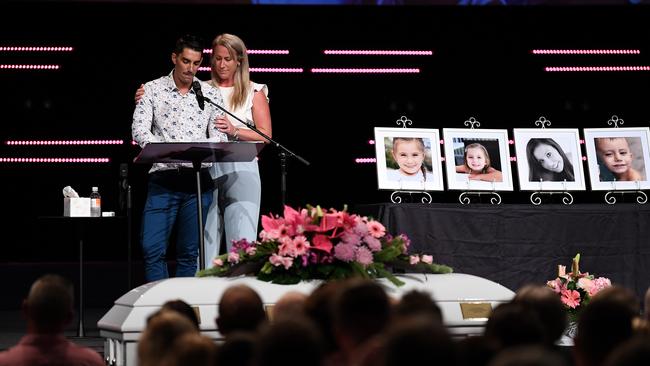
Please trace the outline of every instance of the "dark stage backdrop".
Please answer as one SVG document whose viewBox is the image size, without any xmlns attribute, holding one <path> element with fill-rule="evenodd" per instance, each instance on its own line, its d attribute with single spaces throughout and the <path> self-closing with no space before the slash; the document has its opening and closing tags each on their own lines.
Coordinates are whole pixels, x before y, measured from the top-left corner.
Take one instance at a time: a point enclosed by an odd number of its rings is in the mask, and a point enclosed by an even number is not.
<svg viewBox="0 0 650 366">
<path fill-rule="evenodd" d="M 650 65 L 647 33 L 650 10 L 647 6 L 622 7 L 425 7 L 316 7 L 175 4 L 28 2 L 1 6 L 4 21 L 0 25 L 0 46 L 73 46 L 73 53 L 0 52 L 0 64 L 59 64 L 61 70 L 21 71 L 0 69 L 0 82 L 2 86 L 0 140 L 113 139 L 129 141 L 134 92 L 138 85 L 171 71 L 170 53 L 174 40 L 183 33 L 196 33 L 206 39 L 206 48 L 215 35 L 226 31 L 243 37 L 249 48 L 290 50 L 289 55 L 250 55 L 251 67 L 303 67 L 303 73 L 252 73 L 253 81 L 269 84 L 274 138 L 313 163 L 307 167 L 290 160 L 288 170 L 288 202 L 293 205 L 316 204 L 339 207 L 346 203 L 388 202 L 390 193 L 378 191 L 374 164 L 355 164 L 355 157 L 374 157 L 374 147 L 368 143 L 376 126 L 393 127 L 400 116 L 408 116 L 418 128 L 463 128 L 463 121 L 472 116 L 482 122 L 482 128 L 532 127 L 539 115 L 552 120 L 552 127 L 607 127 L 606 122 L 614 113 L 625 119 L 625 126 L 648 126 L 646 94 L 650 72 L 544 73 L 544 66 Z M 76 247 L 63 245 L 70 235 L 39 221 L 36 217 L 62 213 L 61 188 L 70 184 L 86 197 L 92 186 L 100 186 L 105 210 L 117 210 L 120 163 L 130 163 L 139 149 L 128 144 L 109 146 L 0 146 L 0 157 L 109 157 L 109 164 L 84 164 L 0 163 L 0 183 L 4 199 L 2 263 L 76 259 Z M 263 213 L 280 210 L 280 182 L 277 149 L 268 145 L 260 156 L 263 184 Z M 129 164 L 129 178 L 134 198 L 133 219 L 134 257 L 138 258 L 137 238 L 148 167 Z M 91 259 L 123 260 L 124 244 L 116 228 L 114 236 L 100 234 L 97 245 L 88 248 Z M 314 74 L 311 67 L 385 67 L 420 68 L 418 74 Z M 327 56 L 323 49 L 433 50 L 433 56 Z M 532 55 L 531 49 L 640 49 L 640 55 Z M 576 202 L 602 202 L 602 193 L 576 193 Z M 434 193 L 434 202 L 455 202 L 458 192 Z M 504 193 L 504 203 L 524 203 L 528 200 L 517 193 Z"/>
</svg>

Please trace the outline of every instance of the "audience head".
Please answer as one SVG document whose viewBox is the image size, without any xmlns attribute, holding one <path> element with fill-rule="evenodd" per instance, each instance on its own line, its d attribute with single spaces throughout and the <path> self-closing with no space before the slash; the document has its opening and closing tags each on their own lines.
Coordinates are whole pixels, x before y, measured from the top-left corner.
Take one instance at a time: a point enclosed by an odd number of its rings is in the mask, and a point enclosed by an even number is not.
<svg viewBox="0 0 650 366">
<path fill-rule="evenodd" d="M 198 333 L 188 333 L 182 335 L 175 341 L 171 350 L 165 359 L 161 360 L 160 366 L 212 366 L 216 364 L 215 361 L 216 346 L 210 338 L 203 336 Z"/>
<path fill-rule="evenodd" d="M 304 317 L 297 317 L 292 319 L 283 319 L 269 324 L 262 328 L 256 350 L 255 365 L 260 366 L 272 366 L 276 365 L 289 366 L 318 366 L 322 364 L 324 355 L 321 337 L 317 327 L 308 319 Z"/>
<path fill-rule="evenodd" d="M 383 331 L 389 320 L 390 314 L 390 306 L 388 297 L 382 287 L 374 281 L 359 279 L 352 279 L 342 286 L 335 299 L 333 311 L 335 334 L 340 347 L 345 345 L 353 347 L 360 344 L 371 337 Z"/>
<path fill-rule="evenodd" d="M 308 295 L 297 291 L 289 291 L 280 297 L 273 307 L 272 316 L 271 320 L 276 321 L 284 319 L 290 319 L 299 316 L 305 316 L 304 306 Z"/>
<path fill-rule="evenodd" d="M 383 365 L 388 366 L 417 365 L 443 365 L 452 366 L 457 364 L 456 346 L 444 326 L 428 314 L 421 313 L 398 322 L 394 322 L 387 330 L 384 337 L 383 358 Z"/>
<path fill-rule="evenodd" d="M 645 293 L 645 297 L 643 300 L 643 314 L 646 320 L 650 321 L 650 287 L 648 287 L 648 289 Z"/>
<path fill-rule="evenodd" d="M 314 322 L 319 329 L 324 339 L 325 350 L 326 354 L 335 351 L 337 347 L 333 331 L 333 317 L 332 310 L 335 297 L 343 283 L 339 281 L 325 282 L 316 288 L 307 298 L 304 305 L 305 315 Z"/>
<path fill-rule="evenodd" d="M 249 366 L 253 364 L 253 360 L 257 339 L 257 334 L 250 332 L 234 332 L 229 334 L 224 343 L 217 349 L 216 358 L 216 365 L 228 365 Z"/>
<path fill-rule="evenodd" d="M 524 346 L 504 350 L 497 355 L 489 364 L 489 366 L 567 366 L 567 362 L 558 354 L 540 346 Z"/>
<path fill-rule="evenodd" d="M 485 332 L 485 336 L 495 342 L 499 350 L 516 346 L 529 345 L 539 345 L 543 343 L 544 339 L 544 332 L 543 327 L 536 313 L 528 307 L 518 303 L 511 302 L 498 305 L 493 311 L 487 322 Z"/>
<path fill-rule="evenodd" d="M 71 320 L 73 316 L 73 295 L 74 291 L 71 283 L 59 275 L 53 275 L 49 274 L 41 277 L 34 282 L 27 297 L 24 301 L 23 308 L 27 318 L 30 331 L 38 333 L 60 333 Z"/>
<path fill-rule="evenodd" d="M 168 357 L 176 340 L 186 334 L 198 334 L 197 330 L 194 324 L 184 316 L 175 311 L 165 310 L 161 310 L 153 315 L 148 319 L 148 323 L 138 343 L 138 364 L 142 366 L 157 366 Z"/>
<path fill-rule="evenodd" d="M 604 363 L 605 366 L 631 366 L 650 365 L 650 338 L 646 337 L 635 337 L 623 343 L 613 350 Z"/>
<path fill-rule="evenodd" d="M 261 298 L 253 289 L 245 285 L 234 285 L 225 290 L 221 298 L 218 308 L 218 315 L 216 322 L 219 332 L 225 336 L 235 331 L 255 331 L 266 320 L 266 316 Z"/>
<path fill-rule="evenodd" d="M 601 291 L 593 297 L 591 301 L 581 312 L 578 322 L 578 331 L 574 341 L 574 351 L 578 362 L 582 365 L 588 366 L 595 365 L 601 365 L 610 352 L 619 345 L 632 337 L 633 333 L 632 322 L 638 313 L 638 305 L 633 294 L 628 290 L 618 286 L 612 286 Z"/>
<path fill-rule="evenodd" d="M 396 318 L 402 319 L 414 316 L 420 316 L 422 315 L 431 317 L 435 321 L 442 324 L 442 313 L 440 308 L 429 294 L 421 291 L 413 290 L 403 295 L 399 301 L 393 307 L 393 313 Z"/>
<path fill-rule="evenodd" d="M 182 300 L 179 299 L 175 300 L 170 300 L 163 304 L 162 309 L 167 310 L 175 311 L 182 315 L 187 317 L 196 327 L 198 330 L 200 327 L 200 322 L 196 312 L 194 310 L 190 305 Z"/>
<path fill-rule="evenodd" d="M 544 331 L 544 339 L 547 346 L 551 346 L 562 336 L 567 324 L 567 317 L 566 312 L 559 296 L 547 286 L 539 285 L 527 285 L 518 290 L 513 301 L 529 308 L 536 313 L 540 321 Z"/>
<path fill-rule="evenodd" d="M 491 339 L 486 337 L 483 335 L 475 335 L 467 337 L 461 339 L 457 342 L 459 362 L 459 365 L 466 366 L 486 366 L 493 358 L 498 351 L 497 343 Z"/>
</svg>

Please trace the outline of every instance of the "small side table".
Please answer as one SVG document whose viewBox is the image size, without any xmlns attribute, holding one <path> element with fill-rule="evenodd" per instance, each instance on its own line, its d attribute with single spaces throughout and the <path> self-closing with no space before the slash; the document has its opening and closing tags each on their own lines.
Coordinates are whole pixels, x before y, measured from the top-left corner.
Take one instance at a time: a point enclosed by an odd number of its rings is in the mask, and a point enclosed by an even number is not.
<svg viewBox="0 0 650 366">
<path fill-rule="evenodd" d="M 76 238 L 79 244 L 79 282 L 78 313 L 77 337 L 81 338 L 85 337 L 84 322 L 84 314 L 83 275 L 84 271 L 83 269 L 84 263 L 83 256 L 84 238 L 86 229 L 94 225 L 124 220 L 127 216 L 92 217 L 78 217 L 56 216 L 39 216 L 37 220 L 43 220 L 53 222 L 58 225 L 65 227 L 72 225 L 74 226 Z M 129 252 L 127 257 L 128 277 L 130 280 L 132 267 L 130 251 L 131 247 L 130 242 L 131 238 L 129 236 L 127 240 L 129 244 L 128 247 Z"/>
</svg>

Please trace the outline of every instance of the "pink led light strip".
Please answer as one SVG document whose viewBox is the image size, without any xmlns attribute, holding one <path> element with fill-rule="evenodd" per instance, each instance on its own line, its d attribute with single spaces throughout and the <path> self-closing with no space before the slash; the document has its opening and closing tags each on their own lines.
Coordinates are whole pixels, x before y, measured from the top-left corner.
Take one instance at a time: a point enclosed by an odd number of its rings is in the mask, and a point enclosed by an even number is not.
<svg viewBox="0 0 650 366">
<path fill-rule="evenodd" d="M 289 50 L 281 50 L 261 49 L 249 49 L 248 51 L 247 49 L 247 54 L 255 54 L 274 55 L 287 55 L 289 54 Z M 203 53 L 211 54 L 212 53 L 212 49 L 205 49 L 204 48 Z"/>
<path fill-rule="evenodd" d="M 125 141 L 121 140 L 9 140 L 4 143 L 7 145 L 20 145 L 24 146 L 47 145 L 123 145 Z"/>
<path fill-rule="evenodd" d="M 0 157 L 0 163 L 110 163 L 111 159 L 109 158 L 34 158 L 12 157 Z"/>
<path fill-rule="evenodd" d="M 42 46 L 0 46 L 0 52 L 70 52 L 75 51 L 73 47 L 66 46 L 62 47 Z"/>
<path fill-rule="evenodd" d="M 310 71 L 313 73 L 335 73 L 339 74 L 343 73 L 352 74 L 383 74 L 408 73 L 412 74 L 415 73 L 420 73 L 420 68 L 312 68 Z"/>
<path fill-rule="evenodd" d="M 355 163 L 359 164 L 372 163 L 376 163 L 376 158 L 355 158 Z"/>
<path fill-rule="evenodd" d="M 24 70 L 56 70 L 60 69 L 60 65 L 44 65 L 28 64 L 24 65 L 10 64 L 0 64 L 0 69 Z"/>
<path fill-rule="evenodd" d="M 389 56 L 429 56 L 433 55 L 433 51 L 429 50 L 323 50 L 323 53 L 327 55 L 356 55 Z"/>
<path fill-rule="evenodd" d="M 249 71 L 252 72 L 277 73 L 303 73 L 305 69 L 301 68 L 250 68 Z M 200 66 L 199 71 L 211 71 L 211 67 L 201 67 Z"/>
<path fill-rule="evenodd" d="M 636 49 L 537 49 L 531 51 L 532 54 L 543 55 L 567 55 L 571 54 L 576 55 L 621 55 L 636 54 L 640 54 L 640 50 Z"/>
<path fill-rule="evenodd" d="M 573 66 L 571 67 L 545 67 L 545 72 L 616 72 L 639 71 L 650 71 L 650 66 Z"/>
</svg>

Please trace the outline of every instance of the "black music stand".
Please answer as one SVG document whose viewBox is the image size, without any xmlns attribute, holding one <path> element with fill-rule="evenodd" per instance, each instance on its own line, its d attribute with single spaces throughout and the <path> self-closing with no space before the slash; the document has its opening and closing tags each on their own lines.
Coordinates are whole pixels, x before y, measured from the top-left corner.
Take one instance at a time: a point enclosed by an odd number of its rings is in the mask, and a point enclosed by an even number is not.
<svg viewBox="0 0 650 366">
<path fill-rule="evenodd" d="M 197 218 L 199 237 L 199 269 L 205 269 L 203 224 L 202 213 L 201 186 L 200 171 L 202 163 L 219 162 L 252 162 L 264 146 L 264 142 L 254 141 L 242 141 L 240 142 L 198 142 L 194 143 L 180 142 L 154 142 L 147 144 L 133 162 L 138 163 L 192 163 L 196 175 L 197 193 Z"/>
</svg>

